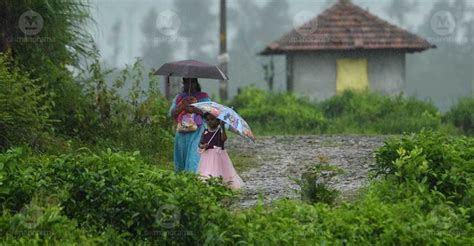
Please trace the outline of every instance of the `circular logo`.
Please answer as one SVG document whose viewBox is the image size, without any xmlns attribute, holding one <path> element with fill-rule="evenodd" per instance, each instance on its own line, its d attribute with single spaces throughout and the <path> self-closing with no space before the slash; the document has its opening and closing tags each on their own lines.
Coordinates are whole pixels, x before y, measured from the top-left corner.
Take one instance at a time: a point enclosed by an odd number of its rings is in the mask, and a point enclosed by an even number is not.
<svg viewBox="0 0 474 246">
<path fill-rule="evenodd" d="M 38 225 L 38 221 L 39 219 L 43 214 L 42 208 L 38 206 L 33 204 L 34 205 L 28 205 L 20 210 L 20 214 L 22 214 L 23 218 L 23 222 L 24 226 L 28 229 L 33 229 Z"/>
<path fill-rule="evenodd" d="M 454 30 L 456 26 L 456 22 L 454 16 L 448 11 L 437 11 L 432 17 L 430 22 L 432 30 L 437 34 L 443 36 L 445 36 L 451 34 Z"/>
<path fill-rule="evenodd" d="M 181 20 L 178 15 L 174 12 L 170 10 L 166 10 L 159 13 L 156 20 L 156 26 L 160 33 L 161 33 L 167 36 L 171 36 L 176 35 L 179 29 L 181 24 Z"/>
<path fill-rule="evenodd" d="M 40 14 L 34 11 L 30 10 L 28 10 L 21 15 L 19 19 L 19 27 L 20 29 L 25 35 L 30 36 L 38 34 L 42 29 L 44 23 L 43 19 Z"/>
<path fill-rule="evenodd" d="M 159 209 L 156 214 L 155 218 L 156 223 L 157 223 L 162 227 L 168 229 L 174 228 L 175 227 L 179 224 L 180 218 L 180 213 L 179 208 L 173 205 L 164 205 L 159 208 Z"/>
<path fill-rule="evenodd" d="M 308 11 L 304 10 L 306 11 L 301 11 L 296 14 L 293 19 L 293 26 L 296 31 L 301 35 L 304 36 L 312 34 L 316 29 L 317 27 L 317 22 L 315 17 L 315 13 Z"/>
</svg>

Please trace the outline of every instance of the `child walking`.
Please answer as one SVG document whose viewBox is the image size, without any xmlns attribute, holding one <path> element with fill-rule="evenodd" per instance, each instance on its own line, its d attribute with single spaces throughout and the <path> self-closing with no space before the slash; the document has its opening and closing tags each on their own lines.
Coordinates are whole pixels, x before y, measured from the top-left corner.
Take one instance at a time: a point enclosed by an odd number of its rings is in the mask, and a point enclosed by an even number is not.
<svg viewBox="0 0 474 246">
<path fill-rule="evenodd" d="M 221 176 L 226 183 L 232 188 L 238 189 L 242 187 L 244 183 L 237 173 L 224 147 L 224 143 L 227 139 L 226 132 L 224 127 L 224 123 L 211 114 L 207 113 L 203 115 L 209 127 L 203 131 L 199 147 L 202 151 L 198 169 L 198 173 L 206 178 Z"/>
</svg>

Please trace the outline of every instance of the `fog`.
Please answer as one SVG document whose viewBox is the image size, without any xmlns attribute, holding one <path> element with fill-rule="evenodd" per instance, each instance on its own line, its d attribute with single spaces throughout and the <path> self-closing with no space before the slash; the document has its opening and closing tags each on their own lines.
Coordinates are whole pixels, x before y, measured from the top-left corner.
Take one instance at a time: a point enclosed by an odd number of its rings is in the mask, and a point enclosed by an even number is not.
<svg viewBox="0 0 474 246">
<path fill-rule="evenodd" d="M 196 59 L 217 64 L 218 46 L 218 18 L 219 0 L 96 0 L 91 2 L 93 17 L 96 23 L 89 28 L 102 55 L 103 62 L 110 68 L 122 68 L 127 64 L 131 64 L 138 58 L 142 59 L 147 69 L 157 68 L 165 62 L 186 59 Z M 352 0 L 353 3 L 386 20 L 426 39 L 438 47 L 420 53 L 408 54 L 406 61 L 406 95 L 414 95 L 422 99 L 431 100 L 443 111 L 447 109 L 461 97 L 474 95 L 474 48 L 474 0 Z M 269 88 L 265 82 L 263 66 L 269 62 L 270 58 L 257 55 L 264 47 L 294 28 L 298 16 L 317 15 L 338 1 L 334 0 L 238 0 L 228 1 L 227 18 L 229 65 L 229 95 L 234 96 L 239 88 L 253 84 L 264 89 Z M 449 35 L 440 35 L 432 28 L 431 21 L 434 15 L 440 11 L 447 11 L 454 19 L 454 28 Z M 274 90 L 283 91 L 286 87 L 286 73 L 284 56 L 274 56 Z M 203 80 L 202 85 L 211 95 L 218 96 L 218 82 Z M 159 26 L 157 19 L 164 16 L 175 18 L 170 29 L 166 30 Z"/>
</svg>

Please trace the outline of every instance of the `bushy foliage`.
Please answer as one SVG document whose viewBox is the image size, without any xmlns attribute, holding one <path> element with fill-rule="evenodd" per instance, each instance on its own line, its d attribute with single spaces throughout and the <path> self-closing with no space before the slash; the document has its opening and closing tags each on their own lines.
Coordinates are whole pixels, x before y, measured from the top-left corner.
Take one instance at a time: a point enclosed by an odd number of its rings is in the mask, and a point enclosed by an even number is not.
<svg viewBox="0 0 474 246">
<path fill-rule="evenodd" d="M 74 101 L 75 105 L 71 105 L 67 114 L 61 117 L 62 122 L 54 126 L 59 134 L 68 138 L 73 138 L 95 149 L 111 148 L 117 151 L 132 151 L 139 150 L 141 154 L 149 163 L 166 164 L 172 159 L 172 146 L 173 142 L 172 121 L 166 116 L 170 103 L 160 93 L 156 76 L 149 74 L 145 77 L 141 61 L 137 60 L 135 64 L 120 71 L 114 77 L 110 76 L 111 71 L 104 70 L 98 59 L 91 65 L 89 73 L 80 80 L 82 89 L 78 92 L 81 98 Z M 126 95 L 121 95 L 120 92 L 127 83 L 133 84 Z M 112 79 L 113 85 L 107 85 L 106 79 Z M 148 88 L 142 87 L 143 81 L 148 81 Z"/>
<path fill-rule="evenodd" d="M 232 192 L 222 184 L 222 180 L 214 179 L 204 182 L 193 174 L 176 175 L 172 172 L 159 169 L 145 164 L 136 154 L 114 153 L 110 150 L 95 154 L 85 149 L 74 154 L 55 156 L 50 155 L 34 156 L 22 149 L 13 149 L 0 156 L 1 177 L 0 190 L 0 200 L 3 207 L 12 213 L 18 212 L 25 208 L 36 195 L 49 200 L 55 200 L 63 209 L 63 214 L 77 221 L 79 226 L 92 233 L 105 232 L 110 228 L 125 234 L 129 239 L 186 242 L 196 241 L 200 236 L 201 229 L 206 223 L 204 213 L 225 206 L 233 196 Z"/>
<path fill-rule="evenodd" d="M 352 202 L 346 202 L 334 207 L 321 203 L 311 205 L 297 201 L 287 200 L 280 201 L 271 206 L 264 206 L 260 204 L 253 208 L 232 213 L 221 214 L 220 218 L 232 223 L 220 223 L 213 221 L 207 228 L 208 242 L 215 245 L 250 244 L 310 244 L 389 245 L 422 244 L 470 245 L 474 242 L 473 211 L 472 207 L 473 183 L 474 172 L 472 163 L 474 151 L 472 139 L 460 138 L 452 138 L 426 131 L 417 136 L 410 135 L 388 141 L 377 153 L 375 169 L 384 174 L 385 178 L 373 180 L 370 186 L 361 190 L 357 199 Z M 415 155 L 409 158 L 396 152 L 403 147 L 414 151 Z M 425 161 L 418 161 L 421 155 Z"/>
<path fill-rule="evenodd" d="M 434 105 L 428 102 L 423 102 L 411 97 L 407 98 L 402 96 L 393 97 L 373 92 L 361 92 L 347 91 L 319 103 L 313 103 L 304 98 L 299 98 L 289 93 L 270 93 L 250 87 L 243 90 L 231 103 L 236 109 L 248 122 L 251 127 L 256 130 L 257 134 L 285 134 L 354 133 L 385 134 L 400 134 L 406 132 L 417 132 L 424 128 L 441 129 L 441 118 L 440 114 Z M 446 126 L 446 131 L 453 130 Z"/>
<path fill-rule="evenodd" d="M 251 87 L 245 89 L 238 95 L 234 99 L 231 104 L 242 117 L 247 121 L 254 132 L 267 134 L 284 132 L 288 134 L 317 134 L 325 131 L 327 124 L 321 111 L 307 100 L 303 98 L 299 98 L 292 94 L 283 93 L 277 94 L 273 94 Z"/>
<path fill-rule="evenodd" d="M 47 204 L 38 206 L 37 202 L 32 202 L 24 207 L 20 212 L 14 214 L 9 211 L 4 211 L 0 219 L 0 228 L 2 232 L 2 245 L 85 245 L 108 244 L 123 244 L 127 243 L 124 236 L 110 228 L 103 233 L 96 235 L 91 235 L 84 230 L 79 228 L 75 220 L 72 220 L 63 215 L 62 209 L 56 205 Z"/>
<path fill-rule="evenodd" d="M 442 134 L 429 131 L 423 131 L 418 134 L 407 135 L 400 139 L 393 139 L 386 142 L 385 145 L 376 152 L 376 163 L 372 168 L 375 176 L 382 176 L 395 180 L 399 184 L 410 184 L 414 182 L 424 189 L 435 192 L 439 195 L 448 200 L 457 204 L 474 204 L 474 199 L 473 195 L 474 189 L 474 139 L 463 137 L 453 138 Z"/>
<path fill-rule="evenodd" d="M 416 132 L 424 128 L 438 129 L 441 123 L 440 114 L 433 104 L 426 102 L 420 101 L 414 98 L 407 98 L 401 96 L 392 97 L 372 92 L 356 92 L 348 90 L 327 100 L 320 103 L 325 116 L 330 121 L 329 133 L 353 133 L 400 134 L 404 132 Z"/>
<path fill-rule="evenodd" d="M 13 149 L 0 155 L 0 200 L 4 210 L 1 217 L 2 227 L 7 233 L 1 238 L 8 240 L 27 240 L 28 236 L 13 235 L 15 229 L 22 230 L 22 225 L 53 231 L 60 230 L 56 236 L 51 238 L 39 234 L 35 240 L 57 242 L 66 242 L 82 240 L 122 243 L 127 240 L 137 243 L 153 242 L 158 239 L 160 243 L 223 245 L 246 244 L 358 244 L 426 244 L 471 245 L 474 241 L 472 198 L 474 193 L 472 163 L 474 151 L 472 139 L 461 137 L 455 138 L 427 131 L 418 135 L 406 135 L 400 138 L 390 140 L 378 151 L 374 171 L 382 176 L 363 189 L 354 201 L 338 203 L 332 206 L 319 202 L 313 204 L 292 200 L 283 200 L 268 206 L 260 202 L 257 206 L 242 210 L 226 207 L 233 195 L 218 179 L 204 182 L 191 174 L 176 175 L 172 172 L 160 170 L 146 164 L 136 154 L 116 153 L 109 151 L 94 154 L 85 149 L 73 154 L 56 156 L 49 155 L 35 156 L 22 149 Z M 40 205 L 39 219 L 46 215 L 59 223 L 48 222 L 48 218 L 31 220 L 30 211 L 36 203 Z M 36 201 L 40 198 L 58 206 L 48 206 Z M 323 174 L 322 168 L 316 168 L 315 173 Z"/>
<path fill-rule="evenodd" d="M 51 99 L 50 94 L 44 92 L 44 85 L 37 80 L 30 79 L 28 74 L 21 71 L 11 60 L 9 54 L 0 53 L 0 150 L 19 144 L 27 144 L 34 145 L 47 129 L 51 122 L 49 118 L 51 111 Z"/>
<path fill-rule="evenodd" d="M 322 203 L 333 204 L 340 192 L 333 188 L 329 186 L 329 181 L 334 177 L 343 173 L 343 170 L 335 166 L 329 164 L 328 159 L 325 157 L 319 156 L 319 163 L 308 167 L 304 171 L 301 176 L 301 180 L 297 180 L 297 184 L 301 187 L 301 196 L 302 200 L 312 203 Z"/>
<path fill-rule="evenodd" d="M 444 120 L 450 123 L 459 128 L 467 135 L 474 135 L 474 97 L 464 98 L 460 99 L 456 105 L 451 108 L 449 112 L 446 113 Z"/>
<path fill-rule="evenodd" d="M 100 132 L 100 141 L 99 145 L 106 148 L 111 147 L 117 150 L 135 151 L 137 148 L 149 163 L 165 163 L 172 159 L 172 146 L 174 139 L 174 134 L 171 120 L 167 117 L 170 102 L 163 97 L 159 90 L 157 78 L 151 72 L 145 77 L 141 61 L 138 59 L 132 67 L 128 67 L 121 71 L 119 77 L 114 80 L 114 84 L 110 87 L 104 85 L 105 78 L 101 68 L 97 65 L 93 70 L 94 75 L 87 83 L 87 93 L 89 97 L 95 99 L 92 103 L 95 110 L 97 122 L 96 129 L 91 129 L 91 134 Z M 117 93 L 122 88 L 126 82 L 133 84 L 125 98 Z M 149 88 L 144 89 L 142 86 L 143 81 L 148 81 Z M 93 137 L 90 139 L 97 139 L 97 137 Z"/>
</svg>

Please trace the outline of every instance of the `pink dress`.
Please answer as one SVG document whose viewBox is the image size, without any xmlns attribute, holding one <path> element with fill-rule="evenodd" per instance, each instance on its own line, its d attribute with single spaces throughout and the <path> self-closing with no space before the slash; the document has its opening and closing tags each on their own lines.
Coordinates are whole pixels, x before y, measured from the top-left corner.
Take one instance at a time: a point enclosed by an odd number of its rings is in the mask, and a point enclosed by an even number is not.
<svg viewBox="0 0 474 246">
<path fill-rule="evenodd" d="M 221 129 L 212 132 L 207 128 L 203 133 L 201 140 L 201 144 L 209 143 L 209 147 L 201 153 L 200 161 L 198 167 L 198 173 L 205 178 L 221 176 L 226 183 L 232 188 L 236 189 L 240 188 L 244 185 L 243 181 L 239 176 L 236 171 L 224 147 L 224 143 L 221 139 Z"/>
</svg>

